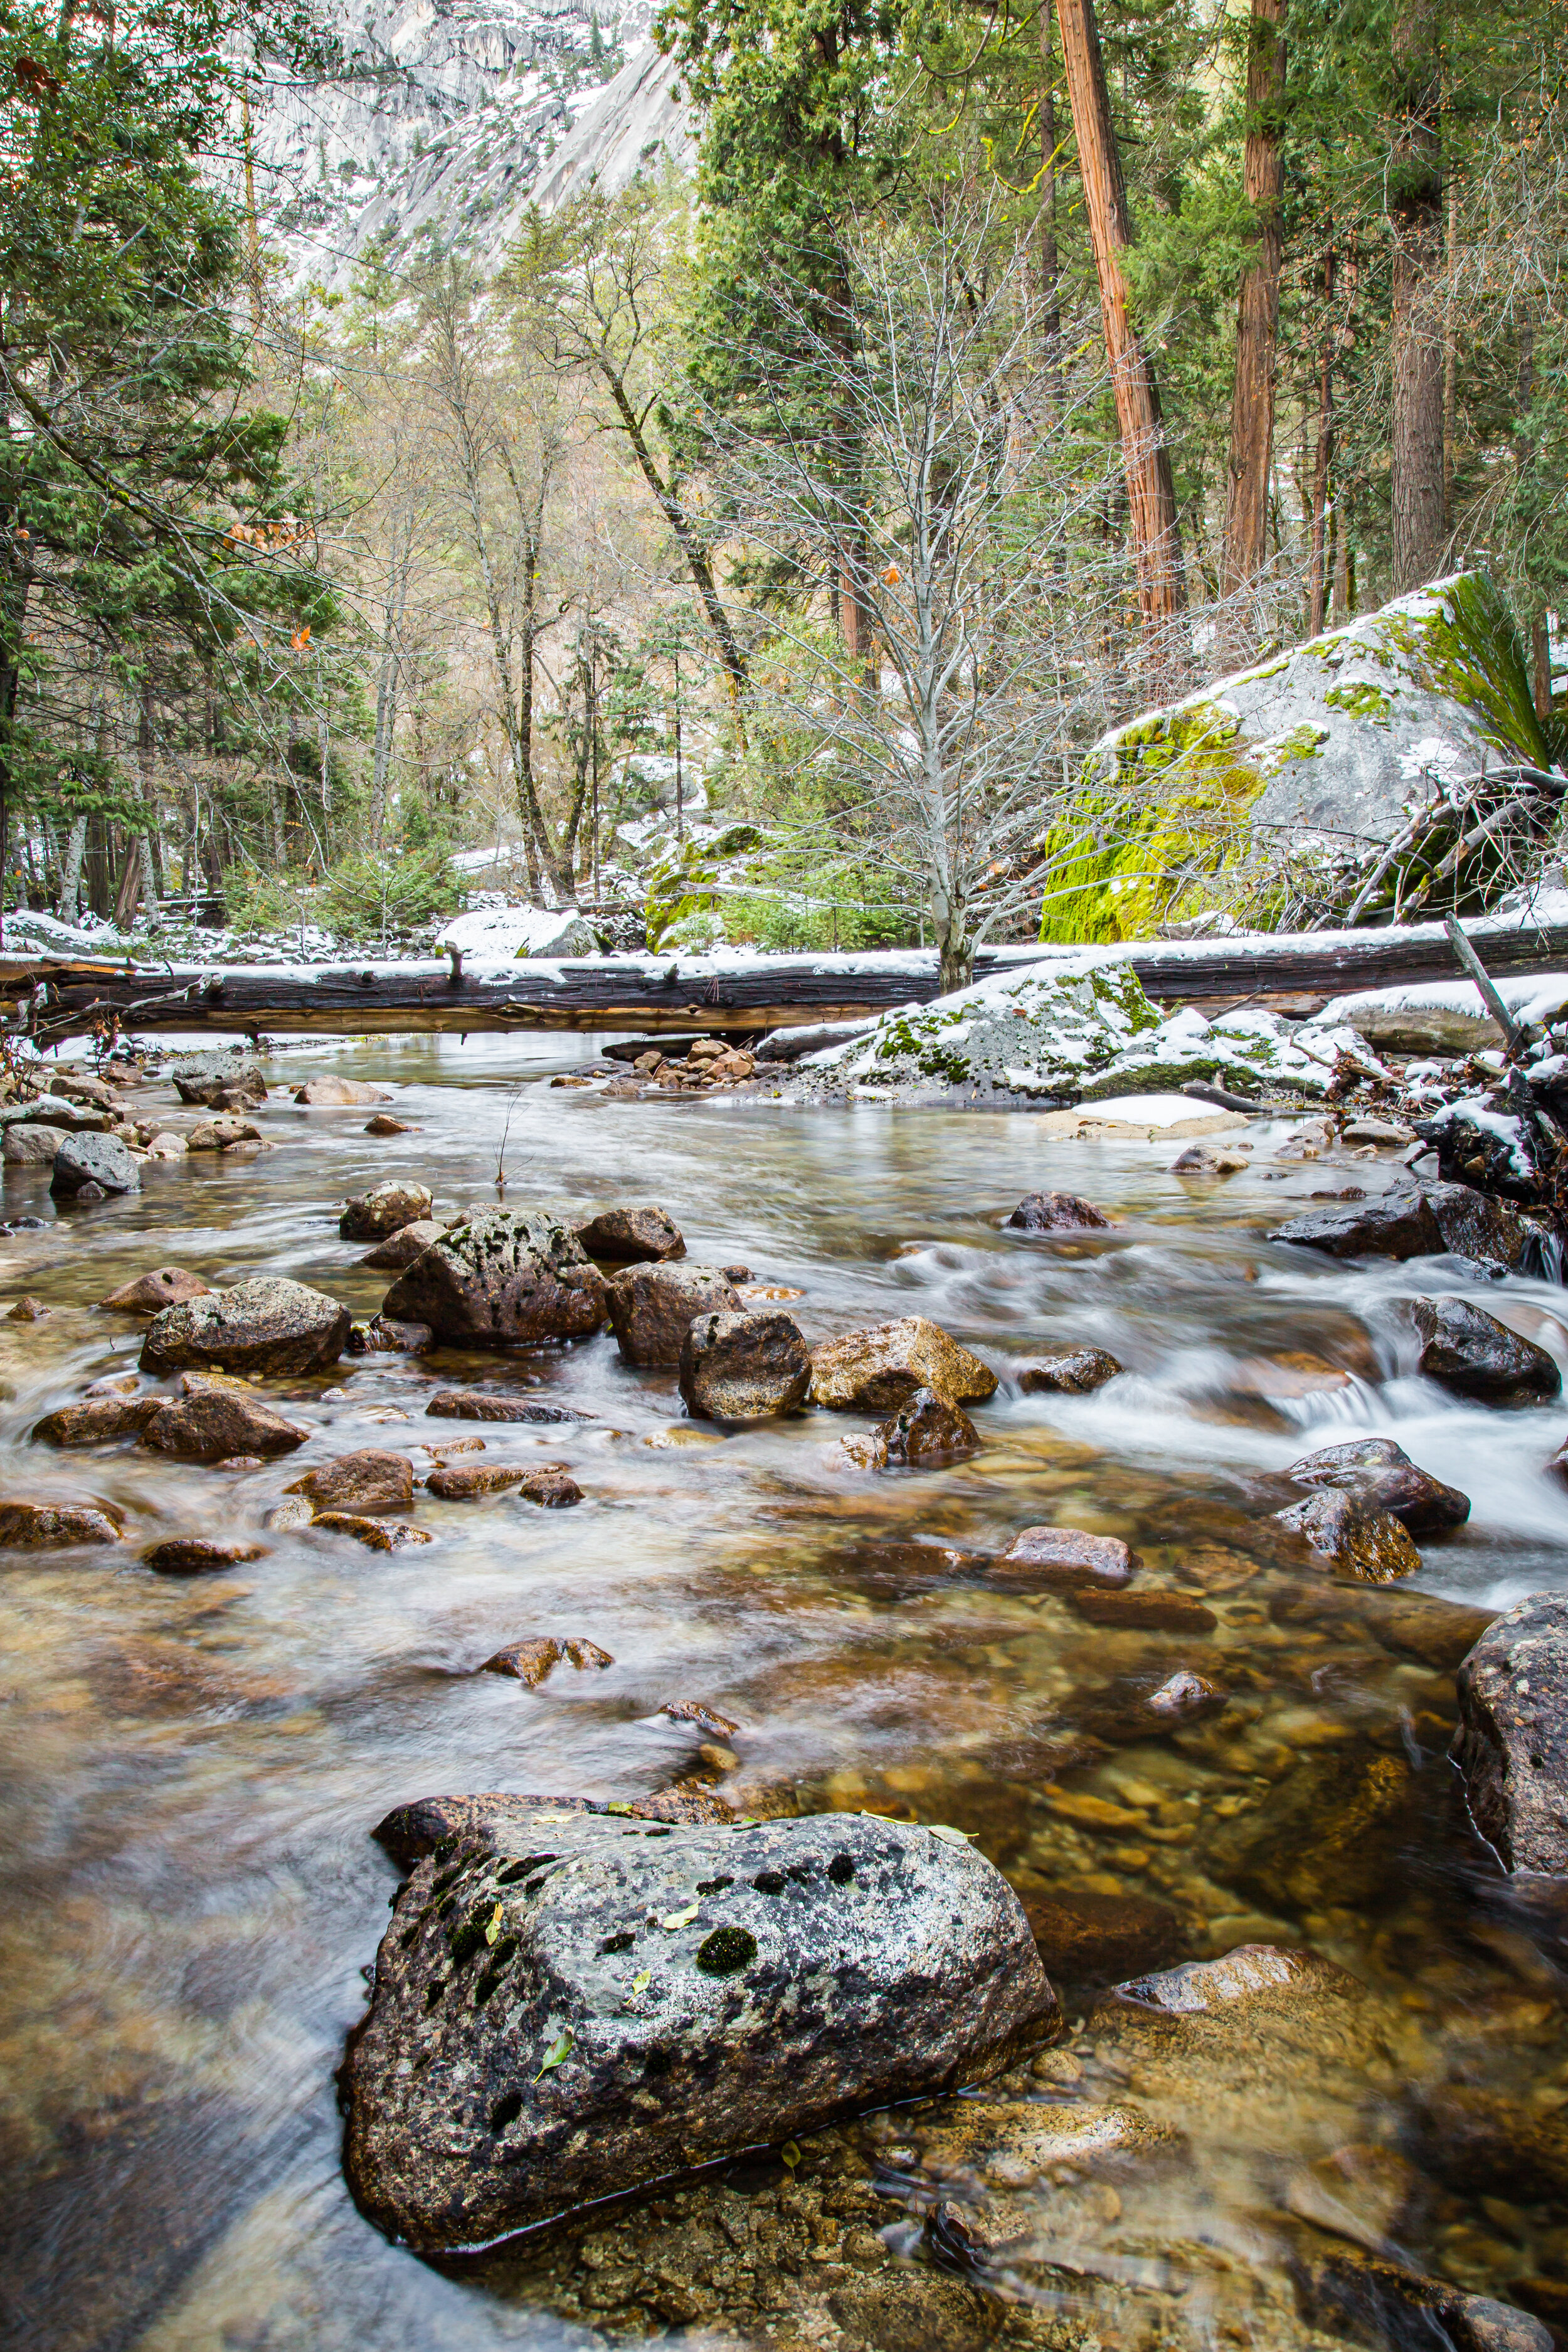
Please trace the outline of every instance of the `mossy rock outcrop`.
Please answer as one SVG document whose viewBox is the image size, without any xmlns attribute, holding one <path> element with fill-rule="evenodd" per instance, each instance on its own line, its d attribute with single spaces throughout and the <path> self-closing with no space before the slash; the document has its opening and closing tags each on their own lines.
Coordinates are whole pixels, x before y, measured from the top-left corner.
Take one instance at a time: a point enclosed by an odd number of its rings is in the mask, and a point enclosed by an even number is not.
<svg viewBox="0 0 1568 2352">
<path fill-rule="evenodd" d="M 1148 936 L 1164 922 L 1256 899 L 1254 864 L 1303 856 L 1332 863 L 1394 836 L 1438 788 L 1509 761 L 1545 765 L 1549 755 L 1534 710 L 1514 623 L 1500 593 L 1485 574 L 1470 572 L 1442 580 L 1110 731 L 1089 753 L 1079 803 L 1040 845 L 1060 857 L 1093 825 L 1096 836 L 1053 872 L 1040 931 L 1046 940 L 1107 942 Z"/>
</svg>

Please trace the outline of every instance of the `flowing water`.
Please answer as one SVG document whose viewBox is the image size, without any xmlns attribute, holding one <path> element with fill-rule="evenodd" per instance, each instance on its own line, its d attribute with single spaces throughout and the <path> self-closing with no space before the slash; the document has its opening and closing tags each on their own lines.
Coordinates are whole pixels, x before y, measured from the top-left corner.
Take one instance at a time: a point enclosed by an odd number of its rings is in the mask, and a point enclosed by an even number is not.
<svg viewBox="0 0 1568 2352">
<path fill-rule="evenodd" d="M 1039 2343 L 1296 2342 L 1279 2215 L 1321 2219 L 1322 2161 L 1348 2144 L 1386 2162 L 1357 2231 L 1444 2278 L 1568 2322 L 1563 1917 L 1511 1891 L 1469 1829 L 1451 1764 L 1453 1633 L 1389 1596 L 1334 1582 L 1270 1528 L 1284 1465 L 1361 1430 L 1387 1434 L 1474 1500 L 1468 1528 L 1423 1549 L 1420 1591 L 1489 1611 L 1565 1580 L 1568 1495 L 1544 1475 L 1563 1413 L 1462 1405 L 1416 1379 L 1400 1298 L 1460 1288 L 1568 1361 L 1563 1292 L 1534 1282 L 1478 1283 L 1447 1262 L 1350 1269 L 1266 1244 L 1264 1227 L 1324 1190 L 1384 1181 L 1389 1163 L 1270 1159 L 1286 1129 L 1254 1128 L 1256 1170 L 1216 1183 L 1168 1174 L 1173 1146 L 1047 1140 L 1032 1117 L 604 1099 L 542 1083 L 592 1045 L 514 1039 L 280 1048 L 272 1085 L 327 1067 L 388 1085 L 416 1132 L 377 1140 L 352 1110 L 303 1112 L 278 1092 L 259 1117 L 272 1150 L 147 1166 L 141 1197 L 52 1217 L 45 1171 L 5 1170 L 5 1211 L 52 1221 L 3 1241 L 4 1296 L 44 1298 L 47 1320 L 0 1324 L 0 1492 L 105 1497 L 129 1517 L 124 1550 L 5 1556 L 0 1722 L 8 1802 L 0 1930 L 6 2235 L 0 2306 L 16 2345 L 176 2351 L 572 2344 L 593 2320 L 715 2342 L 963 2346 L 1024 2326 Z M 725 2251 L 692 2270 L 711 2211 L 679 2197 L 542 2263 L 443 2272 L 384 2243 L 342 2187 L 333 2078 L 398 1875 L 369 1833 L 394 1803 L 444 1790 L 633 1797 L 682 1781 L 762 1812 L 864 1806 L 971 1832 L 1058 1942 L 1068 2039 L 1007 2095 L 1044 2113 L 1131 2082 L 1188 2153 L 1115 2188 L 1089 2171 L 955 2154 L 895 2117 L 811 2142 L 793 2183 L 775 2164 L 721 2186 L 812 2236 L 785 2303 Z M 346 1359 L 330 1377 L 264 1384 L 316 1433 L 300 1455 L 237 1475 L 117 1446 L 55 1454 L 27 1442 L 37 1415 L 136 1360 L 141 1326 L 93 1304 L 139 1270 L 173 1261 L 221 1284 L 262 1271 L 320 1285 L 366 1314 L 386 1286 L 336 1234 L 341 1198 L 391 1175 L 427 1182 L 441 1214 L 491 1199 L 504 1133 L 506 1202 L 659 1201 L 700 1263 L 747 1265 L 816 1339 L 897 1314 L 930 1315 L 1005 1372 L 1047 1342 L 1109 1348 L 1128 1374 L 1094 1396 L 1000 1394 L 978 1412 L 984 1451 L 950 1470 L 873 1477 L 842 1454 L 856 1417 L 809 1414 L 728 1435 L 684 1418 L 673 1377 L 623 1367 L 609 1339 L 517 1358 Z M 586 1495 L 580 1508 L 543 1512 L 512 1495 L 415 1508 L 433 1544 L 384 1557 L 319 1530 L 266 1535 L 267 1556 L 224 1575 L 170 1580 L 138 1559 L 156 1534 L 247 1532 L 307 1464 L 364 1444 L 413 1449 L 475 1428 L 422 1418 L 429 1391 L 479 1377 L 528 1384 L 595 1417 L 562 1427 L 483 1427 L 488 1459 L 565 1461 Z M 1095 2023 L 1096 1989 L 1144 1967 L 1248 1942 L 1311 1947 L 1366 1987 L 1363 2023 L 1327 2057 L 1301 2004 L 1236 2074 L 1234 2052 L 1149 2062 Z M 1047 1519 L 1128 1538 L 1169 1622 L 1131 1632 L 1089 1623 L 1062 1599 L 994 1591 L 984 1558 Z M 1035 2254 L 989 2268 L 928 2225 L 942 2181 L 982 2221 L 986 2192 L 1010 2191 Z M 530 1690 L 475 1668 L 507 1640 L 583 1634 L 616 1661 Z M 1112 1231 L 1035 1241 L 999 1229 L 1024 1191 L 1083 1191 L 1117 1219 Z M 1139 1695 L 1183 1666 L 1228 1692 L 1225 1712 L 1160 1740 L 1136 1724 Z M 703 1699 L 740 1726 L 728 1748 L 647 1719 L 671 1698 Z M 802 2305 L 810 2261 L 828 2278 L 858 2230 L 853 2291 Z M 1483 2115 L 1455 2161 L 1454 2096 Z"/>
</svg>

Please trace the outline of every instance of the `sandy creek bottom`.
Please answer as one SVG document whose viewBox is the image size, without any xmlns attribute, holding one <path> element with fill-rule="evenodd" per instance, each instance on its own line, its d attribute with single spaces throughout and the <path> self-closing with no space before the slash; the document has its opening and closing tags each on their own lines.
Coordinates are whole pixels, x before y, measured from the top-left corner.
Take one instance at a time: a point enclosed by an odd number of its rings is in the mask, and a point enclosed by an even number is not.
<svg viewBox="0 0 1568 2352">
<path fill-rule="evenodd" d="M 1290 2346 L 1347 2340 L 1300 2282 L 1334 2252 L 1379 2244 L 1438 2277 L 1568 2324 L 1568 1920 L 1507 1885 L 1470 1830 L 1451 1765 L 1452 1644 L 1394 1597 L 1333 1583 L 1277 1541 L 1275 1475 L 1299 1454 L 1361 1430 L 1388 1433 L 1475 1502 L 1459 1537 L 1423 1547 L 1421 1591 L 1489 1609 L 1565 1579 L 1568 1497 L 1542 1475 L 1565 1414 L 1461 1406 L 1414 1378 L 1400 1298 L 1466 1289 L 1568 1360 L 1563 1294 L 1530 1282 L 1478 1283 L 1447 1262 L 1348 1269 L 1266 1243 L 1267 1225 L 1327 1187 L 1383 1185 L 1392 1162 L 1271 1160 L 1284 1129 L 1254 1128 L 1256 1172 L 1198 1183 L 1167 1174 L 1173 1146 L 1056 1141 L 1032 1118 L 598 1100 L 542 1083 L 593 1047 L 571 1039 L 280 1047 L 276 1081 L 329 1067 L 389 1085 L 417 1133 L 373 1139 L 359 1111 L 302 1112 L 279 1093 L 260 1117 L 272 1150 L 148 1167 L 145 1192 L 0 1241 L 0 1304 L 32 1292 L 50 1317 L 0 1326 L 0 1490 L 107 1496 L 130 1517 L 124 1552 L 6 1555 L 0 1712 L 7 1802 L 0 1922 L 5 2337 L 14 2345 L 193 2352 L 559 2345 L 668 2331 L 694 2347 Z M 1058 2049 L 982 2093 L 820 2133 L 791 2168 L 771 2157 L 474 2266 L 438 2270 L 383 2242 L 342 2189 L 332 2078 L 398 1875 L 368 1834 L 393 1803 L 446 1789 L 630 1797 L 696 1776 L 759 1812 L 864 1806 L 968 1831 L 1069 1948 L 1055 1969 L 1069 2027 Z M 92 1305 L 135 1271 L 174 1261 L 222 1283 L 264 1269 L 323 1286 L 366 1313 L 385 1286 L 335 1230 L 342 1196 L 385 1175 L 425 1180 L 447 1213 L 493 1195 L 506 1121 L 507 1202 L 658 1200 L 703 1260 L 792 1289 L 808 1339 L 910 1311 L 933 1316 L 1003 1370 L 1048 1340 L 1108 1347 L 1128 1375 L 1090 1398 L 998 1394 L 971 1465 L 880 1479 L 847 1465 L 837 1441 L 857 1419 L 813 1414 L 731 1435 L 684 1420 L 672 1376 L 629 1372 L 608 1339 L 523 1358 L 347 1359 L 331 1377 L 267 1385 L 318 1433 L 290 1462 L 237 1475 L 117 1447 L 56 1455 L 27 1442 L 37 1415 L 135 1359 L 140 1328 Z M 247 1531 L 308 1463 L 363 1444 L 417 1446 L 428 1391 L 479 1377 L 531 1384 L 596 1416 L 567 1429 L 488 1428 L 488 1456 L 568 1461 L 587 1500 L 546 1513 L 514 1496 L 415 1507 L 434 1543 L 386 1558 L 321 1531 L 280 1535 L 243 1571 L 176 1581 L 139 1564 L 155 1533 Z M 1188 1597 L 1185 1631 L 1108 1632 L 1054 1599 L 997 1593 L 974 1559 L 1047 1519 L 1126 1537 L 1144 1556 L 1142 1589 Z M 1311 1948 L 1358 1979 L 1300 1980 L 1234 2016 L 1154 2032 L 1096 2004 L 1110 1981 L 1250 1941 Z M 1126 1689 L 1185 1665 L 1232 1695 L 1225 1713 L 1159 1742 L 1117 1737 Z M 618 1662 L 531 1691 L 473 1669 L 506 1639 L 584 1634 Z M 1022 1192 L 1053 1184 L 1089 1192 L 1119 1220 L 1106 1234 L 1032 1243 L 998 1229 Z M 645 1718 L 671 1697 L 704 1698 L 741 1726 L 730 1761 Z M 5 1213 L 53 1216 L 40 1174 L 5 1170 Z M 1107 2106 L 1131 2111 L 1120 2154 L 1093 2153 Z"/>
</svg>

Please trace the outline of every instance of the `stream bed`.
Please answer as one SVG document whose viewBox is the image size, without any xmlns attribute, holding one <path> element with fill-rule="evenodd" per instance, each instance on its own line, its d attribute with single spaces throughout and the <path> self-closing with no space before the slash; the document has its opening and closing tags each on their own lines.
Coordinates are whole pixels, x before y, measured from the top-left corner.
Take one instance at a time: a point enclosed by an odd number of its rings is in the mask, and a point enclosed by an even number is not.
<svg viewBox="0 0 1568 2352">
<path fill-rule="evenodd" d="M 1410 1590 L 1479 1612 L 1568 1583 L 1568 1492 L 1545 1474 L 1568 1414 L 1465 1404 L 1418 1379 L 1404 1299 L 1467 1295 L 1568 1363 L 1565 1293 L 1530 1280 L 1482 1281 L 1445 1259 L 1348 1266 L 1263 1239 L 1317 1192 L 1387 1182 L 1397 1155 L 1275 1157 L 1289 1128 L 1252 1122 L 1253 1167 L 1222 1181 L 1168 1173 L 1180 1145 L 1053 1139 L 1035 1116 L 605 1098 L 547 1085 L 598 1041 L 432 1038 L 278 1047 L 258 1122 L 270 1148 L 145 1165 L 141 1196 L 54 1214 L 45 1170 L 5 1168 L 4 1213 L 47 1222 L 0 1240 L 0 1493 L 106 1500 L 127 1517 L 124 1548 L 4 1556 L 0 1716 L 6 1803 L 0 1923 L 6 2341 L 68 2352 L 479 2352 L 671 2332 L 695 2347 L 930 2347 L 1479 2343 L 1460 2333 L 1408 2334 L 1312 2284 L 1338 2248 L 1398 2263 L 1568 2329 L 1568 1911 L 1508 1883 L 1471 1830 L 1451 1763 L 1456 1617 L 1404 1604 Z M 679 1783 L 759 1814 L 863 1808 L 964 1831 L 1012 1879 L 1039 1934 L 1068 2020 L 1063 2041 L 997 2091 L 844 2126 L 519 2252 L 441 2268 L 385 2242 L 342 2187 L 334 2079 L 399 1874 L 370 1833 L 395 1804 L 445 1790 L 637 1799 Z M 730 1433 L 686 1418 L 673 1376 L 624 1366 L 610 1338 L 504 1357 L 370 1355 L 264 1392 L 315 1433 L 299 1454 L 240 1474 L 173 1462 L 127 1444 L 56 1454 L 28 1441 L 37 1417 L 135 1362 L 142 1325 L 94 1304 L 140 1271 L 175 1263 L 215 1283 L 285 1274 L 371 1314 L 389 1286 L 336 1231 L 342 1199 L 387 1177 L 426 1183 L 440 1218 L 495 1199 L 503 1148 L 506 1204 L 660 1202 L 700 1264 L 746 1265 L 816 1340 L 897 1315 L 931 1316 L 1004 1376 L 973 1462 L 901 1475 L 857 1469 L 838 1442 L 869 1418 L 811 1412 Z M 1397 1592 L 1336 1582 L 1272 1526 L 1288 1463 L 1360 1432 L 1392 1436 L 1474 1507 Z M 585 1496 L 578 1508 L 416 1497 L 431 1544 L 381 1556 L 325 1530 L 260 1531 L 289 1481 L 331 1454 L 478 1433 L 490 1460 L 564 1463 Z M 1097 2005 L 1121 1979 L 1253 1943 L 1312 1953 L 1356 1980 L 1301 1975 L 1248 2009 L 1246 2035 L 1157 2036 Z M 986 1581 L 986 1559 L 1045 1520 L 1122 1538 L 1142 1555 L 1150 1622 L 1121 1627 Z M 593 1416 L 553 1427 L 429 1422 L 428 1395 L 483 1379 Z M 1142 2119 L 1107 2162 L 1016 2145 L 1023 2111 L 1050 2123 L 1121 2100 Z M 616 1663 L 530 1688 L 476 1669 L 506 1642 L 551 1633 L 596 1643 Z M 1111 1350 L 1125 1375 L 1087 1396 L 1018 1393 L 1008 1370 L 1068 1340 Z M 372 1138 L 362 1109 L 299 1109 L 281 1087 L 325 1069 L 384 1085 L 415 1132 Z M 157 1576 L 138 1554 L 174 1534 L 255 1537 L 266 1555 L 219 1576 Z M 1109 1231 L 1030 1238 L 1001 1228 L 1021 1194 L 1055 1187 L 1088 1195 L 1116 1221 Z M 1136 1717 L 1139 1694 L 1184 1668 L 1226 1692 L 1224 1711 L 1159 1739 Z M 727 1744 L 654 1716 L 671 1699 L 699 1700 L 740 1727 Z M 166 1078 L 138 1090 L 132 1115 L 174 1103 Z M 2 1317 L 26 1293 L 51 1310 L 31 1324 Z"/>
</svg>

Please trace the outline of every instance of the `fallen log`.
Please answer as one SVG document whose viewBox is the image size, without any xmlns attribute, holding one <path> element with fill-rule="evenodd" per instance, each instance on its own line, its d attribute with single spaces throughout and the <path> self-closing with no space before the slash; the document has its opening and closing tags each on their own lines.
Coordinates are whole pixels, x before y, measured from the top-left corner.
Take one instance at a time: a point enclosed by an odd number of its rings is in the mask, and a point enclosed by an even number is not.
<svg viewBox="0 0 1568 2352">
<path fill-rule="evenodd" d="M 764 957 L 715 964 L 705 960 L 619 955 L 456 972 L 447 961 L 290 967 L 133 967 L 102 961 L 21 957 L 0 961 L 0 1012 L 43 1045 L 109 1024 L 136 1034 L 173 1028 L 256 1036 L 267 1030 L 349 1035 L 405 1031 L 619 1031 L 653 1036 L 754 1033 L 857 1021 L 939 994 L 936 954 L 909 952 Z M 1128 957 L 1149 995 L 1163 1004 L 1269 1004 L 1301 1013 L 1337 992 L 1465 975 L 1441 925 L 1224 942 L 1136 942 Z M 1568 969 L 1568 926 L 1514 929 L 1472 927 L 1494 977 Z M 981 950 L 975 977 L 1087 952 L 1054 948 Z"/>
</svg>

